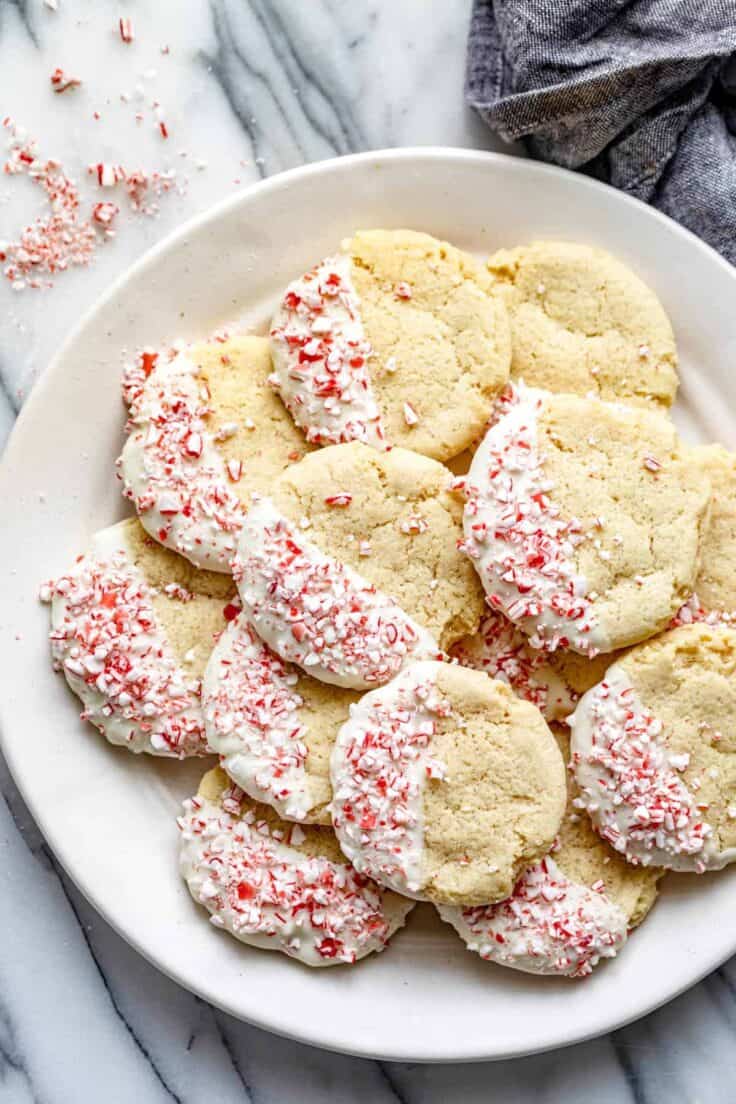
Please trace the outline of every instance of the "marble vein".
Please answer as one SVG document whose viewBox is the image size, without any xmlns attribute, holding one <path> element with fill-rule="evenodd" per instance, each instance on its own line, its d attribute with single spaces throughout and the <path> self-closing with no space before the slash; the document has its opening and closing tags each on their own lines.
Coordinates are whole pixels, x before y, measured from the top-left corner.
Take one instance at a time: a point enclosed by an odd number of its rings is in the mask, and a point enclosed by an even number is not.
<svg viewBox="0 0 736 1104">
<path fill-rule="evenodd" d="M 3 7 L 11 7 L 15 9 L 30 40 L 37 48 L 39 44 L 35 29 L 31 21 L 29 0 L 0 0 L 0 20 L 2 17 L 2 11 Z"/>
</svg>

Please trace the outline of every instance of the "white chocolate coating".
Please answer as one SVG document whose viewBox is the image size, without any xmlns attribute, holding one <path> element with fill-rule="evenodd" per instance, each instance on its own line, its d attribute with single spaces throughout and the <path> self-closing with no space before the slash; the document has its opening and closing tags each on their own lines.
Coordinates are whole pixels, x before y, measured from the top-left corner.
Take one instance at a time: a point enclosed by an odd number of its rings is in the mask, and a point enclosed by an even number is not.
<svg viewBox="0 0 736 1104">
<path fill-rule="evenodd" d="M 369 688 L 391 680 L 408 661 L 419 656 L 439 655 L 438 645 L 429 632 L 412 620 L 392 599 L 375 588 L 351 568 L 325 554 L 313 544 L 265 498 L 255 502 L 244 520 L 233 570 L 245 614 L 259 635 L 282 659 L 298 664 L 314 677 L 334 685 L 358 689 Z"/>
<path fill-rule="evenodd" d="M 360 312 L 360 300 L 352 280 L 350 256 L 339 254 L 325 260 L 289 285 L 273 318 L 270 332 L 274 370 L 271 381 L 295 421 L 304 431 L 309 442 L 317 444 L 334 444 L 355 439 L 380 447 L 383 440 L 380 414 L 371 386 L 369 367 L 372 350 L 365 334 Z"/>
<path fill-rule="evenodd" d="M 432 758 L 429 749 L 438 719 L 450 715 L 450 704 L 439 696 L 436 686 L 436 663 L 419 661 L 408 667 L 391 683 L 364 696 L 351 707 L 349 720 L 341 727 L 331 757 L 333 825 L 343 851 L 358 870 L 399 892 L 420 899 L 423 880 L 423 832 L 422 793 L 427 777 L 443 777 L 444 765 Z"/>
<path fill-rule="evenodd" d="M 695 798 L 677 775 L 677 756 L 668 756 L 661 722 L 643 706 L 625 669 L 616 663 L 607 671 L 605 679 L 582 697 L 571 719 L 571 746 L 573 770 L 581 793 L 576 802 L 587 811 L 601 836 L 632 863 L 660 866 L 675 870 L 701 872 L 708 869 L 719 869 L 736 858 L 734 850 L 720 852 Z"/>
<path fill-rule="evenodd" d="M 209 397 L 206 387 L 197 382 L 197 368 L 184 352 L 169 360 L 159 360 L 138 393 L 130 415 L 130 431 L 120 461 L 125 496 L 133 502 L 142 525 L 155 540 L 182 555 L 200 568 L 229 574 L 243 513 L 241 503 L 229 487 L 226 466 L 214 443 L 206 421 Z"/>
<path fill-rule="evenodd" d="M 180 869 L 194 900 L 209 911 L 212 924 L 251 946 L 280 951 L 311 966 L 320 967 L 354 962 L 368 954 L 382 950 L 393 933 L 402 925 L 413 904 L 387 894 L 378 886 L 357 874 L 347 862 L 339 863 L 320 855 L 310 856 L 294 846 L 305 838 L 298 824 L 278 829 L 259 819 L 253 809 L 241 810 L 239 791 L 235 787 L 223 796 L 222 805 L 196 797 L 184 803 L 184 816 L 178 821 L 181 832 Z"/>
<path fill-rule="evenodd" d="M 43 587 L 42 598 L 51 601 L 51 645 L 53 660 L 85 707 L 81 717 L 91 722 L 112 743 L 133 751 L 178 758 L 206 754 L 207 748 L 200 699 L 200 683 L 182 670 L 158 622 L 152 603 L 152 592 L 144 577 L 128 557 L 123 525 L 107 528 L 94 536 L 91 549 L 67 574 Z"/>
<path fill-rule="evenodd" d="M 221 758 L 221 764 L 231 779 L 255 800 L 266 802 L 287 819 L 304 820 L 314 803 L 309 778 L 305 769 L 307 750 L 304 740 L 305 730 L 298 720 L 298 711 L 303 702 L 297 690 L 298 678 L 294 668 L 280 659 L 257 635 L 241 614 L 229 624 L 212 653 L 204 676 L 202 696 L 206 728 L 210 745 Z"/>
<path fill-rule="evenodd" d="M 488 604 L 520 627 L 529 637 L 533 648 L 552 651 L 561 646 L 591 655 L 609 648 L 588 598 L 586 579 L 576 571 L 574 549 L 582 538 L 576 519 L 563 519 L 554 504 L 554 489 L 546 479 L 538 447 L 537 420 L 547 393 L 530 389 L 521 384 L 509 388 L 498 402 L 499 418 L 488 430 L 473 459 L 468 475 L 462 480 L 467 498 L 464 514 L 465 550 L 473 561 L 487 595 Z"/>
<path fill-rule="evenodd" d="M 481 958 L 524 972 L 543 975 L 560 975 L 575 978 L 588 976 L 602 959 L 615 957 L 627 939 L 627 919 L 622 909 L 596 890 L 569 880 L 549 856 L 528 869 L 518 882 L 511 897 L 494 905 L 463 909 L 437 905 L 441 919 L 452 925 L 471 951 L 478 953 Z"/>
</svg>

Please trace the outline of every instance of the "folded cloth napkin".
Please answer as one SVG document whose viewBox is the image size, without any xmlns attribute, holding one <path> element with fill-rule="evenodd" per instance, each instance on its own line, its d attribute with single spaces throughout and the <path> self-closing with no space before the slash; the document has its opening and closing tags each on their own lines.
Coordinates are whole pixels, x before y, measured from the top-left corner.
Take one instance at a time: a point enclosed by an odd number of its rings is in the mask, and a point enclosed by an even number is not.
<svg viewBox="0 0 736 1104">
<path fill-rule="evenodd" d="M 533 156 L 586 172 L 654 205 L 685 225 L 736 264 L 736 0 L 474 0 L 469 42 L 466 85 L 467 100 L 504 140 L 522 139 Z"/>
</svg>

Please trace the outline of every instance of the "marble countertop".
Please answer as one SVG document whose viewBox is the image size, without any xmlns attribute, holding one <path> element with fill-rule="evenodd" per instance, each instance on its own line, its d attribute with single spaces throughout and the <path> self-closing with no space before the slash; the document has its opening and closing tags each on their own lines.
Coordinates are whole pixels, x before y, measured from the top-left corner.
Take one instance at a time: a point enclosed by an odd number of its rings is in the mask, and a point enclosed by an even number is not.
<svg viewBox="0 0 736 1104">
<path fill-rule="evenodd" d="M 53 289 L 16 288 L 0 277 L 0 440 L 4 440 L 27 392 L 80 314 L 132 261 L 183 220 L 257 179 L 300 163 L 355 150 L 422 143 L 499 148 L 483 126 L 462 105 L 462 77 L 469 0 L 201 0 L 111 3 L 107 0 L 0 0 L 0 112 L 37 139 L 39 154 L 55 158 L 80 186 L 84 204 L 109 199 L 87 174 L 87 165 L 101 163 L 170 176 L 156 214 L 135 213 L 123 199 L 109 240 L 99 228 L 93 264 L 52 276 Z M 40 835 L 0 760 L 0 917 L 0 1101 L 9 1104 L 156 1104 L 163 1101 L 271 1104 L 446 1104 L 451 1101 L 556 1104 L 718 1104 L 736 1098 L 730 1082 L 736 1015 L 736 964 L 730 963 L 666 1008 L 609 1037 L 543 1056 L 494 1064 L 427 1066 L 380 1063 L 334 1055 L 269 1035 L 220 1013 L 168 980 L 137 955 L 92 909 L 70 883 Z M 37 185 L 20 175 L 0 178 L 0 239 L 13 243 L 42 210 Z M 49 78 L 58 67 L 83 83 L 57 95 Z M 119 18 L 133 21 L 133 42 L 121 41 Z"/>
</svg>

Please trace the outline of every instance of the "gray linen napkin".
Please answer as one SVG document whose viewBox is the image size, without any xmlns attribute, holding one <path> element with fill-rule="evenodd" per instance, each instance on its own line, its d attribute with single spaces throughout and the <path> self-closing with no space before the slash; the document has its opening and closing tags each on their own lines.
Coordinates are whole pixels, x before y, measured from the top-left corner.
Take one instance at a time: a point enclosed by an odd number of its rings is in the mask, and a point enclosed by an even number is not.
<svg viewBox="0 0 736 1104">
<path fill-rule="evenodd" d="M 522 139 L 533 156 L 584 171 L 654 205 L 692 230 L 736 264 L 736 56 L 736 0 L 474 0 L 468 50 L 466 98 L 493 130 L 506 140 Z"/>
</svg>

